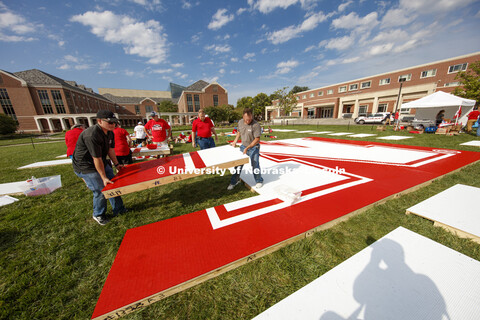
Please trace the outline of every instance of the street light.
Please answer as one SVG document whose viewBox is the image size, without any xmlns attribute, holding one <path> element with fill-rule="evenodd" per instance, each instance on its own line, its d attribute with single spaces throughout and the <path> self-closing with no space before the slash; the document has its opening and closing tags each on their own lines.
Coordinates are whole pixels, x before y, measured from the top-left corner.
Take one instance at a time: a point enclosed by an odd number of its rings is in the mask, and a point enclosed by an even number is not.
<svg viewBox="0 0 480 320">
<path fill-rule="evenodd" d="M 404 77 L 400 78 L 399 77 L 400 86 L 398 95 L 397 100 L 396 106 L 395 107 L 394 112 L 395 114 L 398 107 L 400 97 L 403 83 L 404 82 L 406 81 L 406 78 L 402 78 Z"/>
</svg>

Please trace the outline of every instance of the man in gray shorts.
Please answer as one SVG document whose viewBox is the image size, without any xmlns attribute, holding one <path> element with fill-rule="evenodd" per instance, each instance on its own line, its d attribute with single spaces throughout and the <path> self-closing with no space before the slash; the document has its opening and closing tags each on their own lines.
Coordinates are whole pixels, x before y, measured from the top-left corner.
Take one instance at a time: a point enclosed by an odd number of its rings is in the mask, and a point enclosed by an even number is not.
<svg viewBox="0 0 480 320">
<path fill-rule="evenodd" d="M 238 122 L 238 130 L 235 139 L 231 144 L 234 147 L 241 136 L 242 144 L 240 147 L 240 151 L 249 156 L 251 160 L 251 164 L 257 189 L 263 187 L 263 179 L 260 171 L 259 156 L 261 129 L 260 124 L 253 119 L 252 109 L 246 108 L 243 112 L 243 119 Z M 232 190 L 240 181 L 240 173 L 244 165 L 235 167 L 235 173 L 232 175 L 230 184 L 226 190 Z"/>
</svg>

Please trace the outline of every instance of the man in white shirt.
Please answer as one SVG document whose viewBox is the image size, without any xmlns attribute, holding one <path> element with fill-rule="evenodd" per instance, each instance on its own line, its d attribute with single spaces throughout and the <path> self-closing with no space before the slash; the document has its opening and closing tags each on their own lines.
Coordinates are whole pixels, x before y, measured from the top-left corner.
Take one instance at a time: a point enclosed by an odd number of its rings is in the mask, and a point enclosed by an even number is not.
<svg viewBox="0 0 480 320">
<path fill-rule="evenodd" d="M 138 145 L 143 143 L 146 139 L 146 132 L 142 122 L 138 122 L 138 124 L 134 129 L 136 140 L 136 144 Z"/>
</svg>

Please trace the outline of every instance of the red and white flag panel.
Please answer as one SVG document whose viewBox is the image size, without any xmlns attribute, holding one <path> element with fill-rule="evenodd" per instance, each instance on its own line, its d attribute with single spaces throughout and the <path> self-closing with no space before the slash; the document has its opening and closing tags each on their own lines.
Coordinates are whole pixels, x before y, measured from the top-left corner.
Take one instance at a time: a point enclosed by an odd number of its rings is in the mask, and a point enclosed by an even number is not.
<svg viewBox="0 0 480 320">
<path fill-rule="evenodd" d="M 333 220 L 472 163 L 480 159 L 480 153 L 359 141 L 353 141 L 318 138 L 305 138 L 262 143 L 260 161 L 265 184 L 256 196 L 128 230 L 125 235 L 91 318 L 113 319 L 138 309 L 206 279 L 213 272 L 235 262 L 253 259 L 268 248 L 275 246 Z M 293 202 L 280 196 L 279 190 L 293 190 L 301 193 L 300 198 Z M 249 165 L 245 165 L 241 177 L 249 185 L 255 186 Z M 135 171 L 132 175 L 141 174 Z"/>
</svg>

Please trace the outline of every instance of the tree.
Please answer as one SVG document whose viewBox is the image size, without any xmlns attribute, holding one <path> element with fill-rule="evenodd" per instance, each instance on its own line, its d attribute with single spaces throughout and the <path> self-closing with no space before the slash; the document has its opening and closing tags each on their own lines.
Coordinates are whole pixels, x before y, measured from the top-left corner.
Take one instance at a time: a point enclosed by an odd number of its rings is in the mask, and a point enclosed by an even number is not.
<svg viewBox="0 0 480 320">
<path fill-rule="evenodd" d="M 229 122 L 233 121 L 237 119 L 237 116 L 232 105 L 223 105 L 215 107 L 211 106 L 204 109 L 206 114 L 215 122 Z"/>
<path fill-rule="evenodd" d="M 296 106 L 297 104 L 297 99 L 296 94 L 291 91 L 287 92 L 288 87 L 284 87 L 283 89 L 279 89 L 274 92 L 273 94 L 279 97 L 277 100 L 278 101 L 278 105 L 285 115 L 289 115 Z"/>
<path fill-rule="evenodd" d="M 178 105 L 169 100 L 162 100 L 158 105 L 158 111 L 161 112 L 178 112 Z"/>
<path fill-rule="evenodd" d="M 306 91 L 309 90 L 309 87 L 306 86 L 302 87 L 298 86 L 294 86 L 291 90 L 290 93 L 296 94 L 295 93 Z"/>
<path fill-rule="evenodd" d="M 248 96 L 247 97 L 243 97 L 237 100 L 237 108 L 241 109 L 242 110 L 246 108 L 250 108 L 253 109 L 253 98 Z"/>
<path fill-rule="evenodd" d="M 0 134 L 10 134 L 15 133 L 16 130 L 18 125 L 16 121 L 9 116 L 8 116 L 4 114 L 0 114 Z"/>
<path fill-rule="evenodd" d="M 270 106 L 272 103 L 272 101 L 269 97 L 269 96 L 264 93 L 258 93 L 252 100 L 252 107 L 253 113 L 255 117 L 257 120 L 263 116 L 265 112 L 265 108 L 266 106 Z"/>
<path fill-rule="evenodd" d="M 477 106 L 480 102 L 480 60 L 470 64 L 468 71 L 461 71 L 456 75 L 455 79 L 460 81 L 462 87 L 457 87 L 453 92 L 453 94 L 464 98 L 476 100 Z"/>
</svg>

